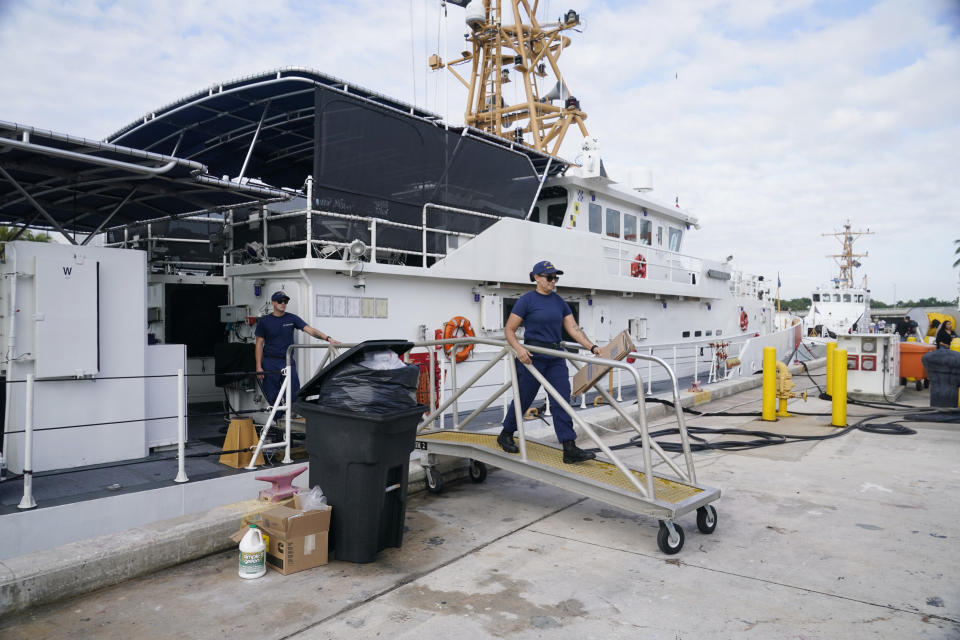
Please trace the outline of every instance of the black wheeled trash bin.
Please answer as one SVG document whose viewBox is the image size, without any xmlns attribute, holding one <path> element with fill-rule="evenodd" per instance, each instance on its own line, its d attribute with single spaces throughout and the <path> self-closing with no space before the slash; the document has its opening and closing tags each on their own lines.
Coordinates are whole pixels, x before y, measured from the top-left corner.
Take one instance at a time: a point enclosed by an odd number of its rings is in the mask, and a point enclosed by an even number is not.
<svg viewBox="0 0 960 640">
<path fill-rule="evenodd" d="M 365 370 L 359 364 L 369 352 L 388 349 L 402 355 L 412 347 L 412 343 L 396 340 L 377 340 L 363 343 L 343 354 L 302 387 L 294 410 L 306 418 L 306 444 L 310 463 L 309 486 L 320 486 L 333 509 L 329 543 L 336 559 L 359 563 L 372 562 L 379 551 L 388 547 L 400 547 L 403 536 L 410 455 L 414 448 L 417 427 L 427 407 L 416 403 L 415 392 L 419 368 L 413 365 L 391 370 Z"/>
<path fill-rule="evenodd" d="M 937 349 L 921 356 L 922 364 L 928 373 L 930 381 L 930 407 L 958 407 L 958 389 L 960 389 L 960 352 L 944 349 Z"/>
</svg>

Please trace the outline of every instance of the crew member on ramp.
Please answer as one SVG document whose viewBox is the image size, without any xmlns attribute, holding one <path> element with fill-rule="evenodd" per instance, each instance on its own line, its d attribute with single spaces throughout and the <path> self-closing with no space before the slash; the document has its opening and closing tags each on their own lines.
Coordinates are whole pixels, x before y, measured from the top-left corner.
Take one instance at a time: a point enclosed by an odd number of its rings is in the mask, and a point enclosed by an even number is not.
<svg viewBox="0 0 960 640">
<path fill-rule="evenodd" d="M 524 328 L 524 344 L 561 351 L 562 329 L 593 354 L 599 353 L 599 347 L 591 343 L 577 325 L 570 307 L 555 291 L 558 279 L 563 273 L 547 260 L 535 263 L 529 279 L 536 284 L 536 289 L 523 295 L 515 304 L 505 325 L 505 338 L 516 353 L 521 414 L 525 413 L 533 401 L 541 385 L 523 364 L 532 364 L 568 403 L 570 399 L 570 383 L 566 360 L 560 357 L 532 353 L 519 343 L 515 332 L 522 324 Z M 554 404 L 553 421 L 556 435 L 563 447 L 563 461 L 568 464 L 594 459 L 596 454 L 578 448 L 575 442 L 576 434 L 572 426 L 572 417 L 562 408 Z M 497 442 L 503 450 L 509 453 L 520 452 L 513 435 L 517 429 L 514 411 L 509 409 Z"/>
<path fill-rule="evenodd" d="M 256 369 L 261 380 L 265 396 L 270 405 L 274 405 L 282 384 L 282 370 L 286 365 L 286 350 L 294 342 L 294 328 L 299 329 L 310 335 L 334 344 L 340 344 L 329 336 L 308 325 L 297 315 L 285 312 L 290 298 L 284 291 L 276 291 L 271 298 L 273 313 L 259 317 L 255 332 L 256 339 L 255 348 Z M 292 397 L 295 399 L 300 387 L 295 361 L 291 357 L 291 373 Z"/>
</svg>

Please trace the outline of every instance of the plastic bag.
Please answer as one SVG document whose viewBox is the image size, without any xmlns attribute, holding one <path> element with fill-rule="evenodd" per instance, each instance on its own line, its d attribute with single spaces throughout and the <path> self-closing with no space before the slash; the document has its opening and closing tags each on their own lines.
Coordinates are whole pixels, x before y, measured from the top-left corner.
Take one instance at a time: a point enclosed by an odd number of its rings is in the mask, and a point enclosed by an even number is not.
<svg viewBox="0 0 960 640">
<path fill-rule="evenodd" d="M 324 380 L 319 392 L 318 404 L 328 408 L 367 413 L 382 414 L 412 408 L 417 404 L 416 393 L 420 372 L 418 365 L 404 365 L 400 368 L 385 370 L 371 369 L 359 363 L 350 363 L 341 366 Z"/>
<path fill-rule="evenodd" d="M 326 497 L 319 486 L 314 486 L 308 491 L 302 491 L 298 493 L 300 500 L 300 506 L 303 511 L 307 511 L 321 509 L 325 509 L 327 504 Z"/>
<path fill-rule="evenodd" d="M 388 349 L 373 351 L 366 352 L 359 364 L 370 369 L 377 370 L 390 370 L 399 369 L 407 366 L 399 357 L 395 351 Z"/>
</svg>

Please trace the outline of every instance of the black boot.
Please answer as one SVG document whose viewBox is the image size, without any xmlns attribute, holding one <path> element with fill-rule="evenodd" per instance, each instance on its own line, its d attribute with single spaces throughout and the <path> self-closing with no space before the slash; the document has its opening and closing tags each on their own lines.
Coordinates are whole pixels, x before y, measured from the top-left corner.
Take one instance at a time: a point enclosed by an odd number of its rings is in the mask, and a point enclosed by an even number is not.
<svg viewBox="0 0 960 640">
<path fill-rule="evenodd" d="M 497 436 L 497 442 L 504 451 L 508 453 L 519 453 L 519 447 L 514 443 L 513 432 L 508 432 L 504 430 Z"/>
<path fill-rule="evenodd" d="M 595 459 L 596 455 L 592 452 L 585 451 L 577 447 L 575 440 L 571 440 L 562 442 L 563 448 L 563 463 L 575 463 Z"/>
</svg>

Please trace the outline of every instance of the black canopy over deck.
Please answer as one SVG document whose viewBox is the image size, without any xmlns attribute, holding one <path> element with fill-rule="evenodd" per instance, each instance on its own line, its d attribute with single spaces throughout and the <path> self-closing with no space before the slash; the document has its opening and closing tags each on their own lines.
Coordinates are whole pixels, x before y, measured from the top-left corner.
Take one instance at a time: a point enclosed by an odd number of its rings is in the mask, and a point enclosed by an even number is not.
<svg viewBox="0 0 960 640">
<path fill-rule="evenodd" d="M 255 184 L 233 182 L 210 175 L 207 166 L 197 161 L 73 136 L 0 121 L 0 223 L 23 227 L 43 227 L 57 230 L 73 243 L 75 234 L 89 234 L 87 241 L 106 227 L 218 209 L 248 203 L 288 198 L 283 190 Z"/>
<path fill-rule="evenodd" d="M 419 221 L 420 207 L 429 202 L 515 217 L 525 217 L 544 174 L 562 171 L 566 162 L 474 129 L 447 127 L 437 115 L 318 72 L 301 68 L 286 68 L 215 85 L 144 116 L 110 136 L 107 141 L 157 153 L 168 154 L 208 165 L 215 174 L 257 179 L 273 186 L 301 189 L 307 176 L 314 176 L 315 208 L 353 214 L 382 216 L 401 221 Z"/>
</svg>

